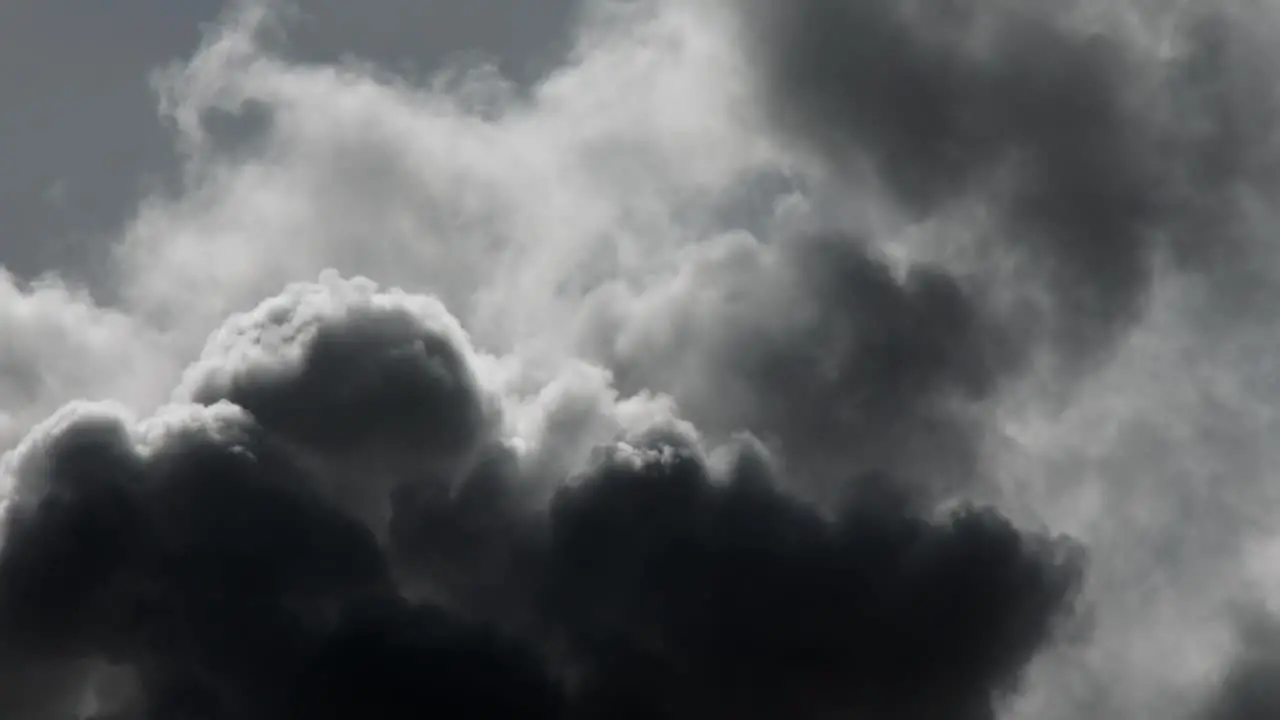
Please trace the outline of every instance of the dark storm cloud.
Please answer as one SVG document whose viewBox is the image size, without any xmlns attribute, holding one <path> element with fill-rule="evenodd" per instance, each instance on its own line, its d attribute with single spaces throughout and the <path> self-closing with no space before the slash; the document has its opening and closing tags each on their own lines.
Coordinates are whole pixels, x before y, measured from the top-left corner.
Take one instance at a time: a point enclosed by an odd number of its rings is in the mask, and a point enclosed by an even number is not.
<svg viewBox="0 0 1280 720">
<path fill-rule="evenodd" d="M 936 523 L 901 513 L 902 507 L 864 501 L 829 522 L 744 469 L 717 486 L 702 463 L 680 447 L 619 448 L 593 472 L 556 496 L 539 543 L 519 548 L 540 571 L 525 583 L 489 587 L 489 592 L 518 591 L 536 625 L 521 627 L 528 640 L 561 650 L 575 681 L 573 717 L 816 717 L 853 708 L 877 717 L 988 717 L 994 694 L 1013 687 L 1021 668 L 1047 638 L 1077 586 L 1079 567 L 1060 543 L 1020 533 L 993 512 L 966 509 Z M 7 643 L 38 658 L 101 655 L 140 667 L 151 717 L 361 717 L 375 708 L 381 717 L 450 716 L 555 716 L 563 699 L 531 647 L 430 607 L 409 607 L 390 589 L 385 564 L 371 533 L 288 478 L 293 471 L 233 448 L 193 445 L 166 449 L 167 461 L 120 468 L 121 449 L 60 446 L 58 451 L 97 456 L 87 468 L 61 460 L 49 491 L 29 515 L 19 515 L 0 561 Z M 469 552 L 438 529 L 441 548 Z M 501 615 L 484 619 L 500 627 L 510 619 Z M 510 512 L 490 505 L 494 519 Z"/>
<path fill-rule="evenodd" d="M 0 566 L 6 642 L 42 657 L 98 656 L 139 667 L 158 717 L 182 716 L 171 703 L 196 703 L 204 711 L 255 718 L 251 708 L 274 706 L 307 644 L 307 617 L 331 611 L 350 595 L 388 590 L 380 553 L 369 531 L 328 507 L 301 486 L 287 464 L 270 459 L 270 449 L 226 446 L 213 439 L 178 438 L 153 459 L 143 461 L 123 445 L 124 428 L 120 426 L 116 444 L 99 432 L 54 448 L 48 486 L 38 503 L 14 515 Z"/>
<path fill-rule="evenodd" d="M 1275 91 L 1261 81 L 1267 46 L 1248 30 L 1249 23 L 1270 20 L 1235 6 L 1186 12 L 1171 43 L 1176 56 L 1163 60 L 1110 27 L 1084 28 L 1067 20 L 1072 7 L 972 0 L 934 4 L 866 0 L 842 2 L 750 2 L 747 14 L 774 117 L 786 129 L 836 167 L 851 167 L 865 159 L 885 188 L 912 213 L 925 216 L 952 202 L 978 197 L 1001 218 L 984 244 L 1031 262 L 1027 282 L 1041 277 L 1051 290 L 1052 306 L 1043 318 L 1062 356 L 1089 360 L 1142 311 L 1157 255 L 1197 271 L 1219 272 L 1228 258 L 1240 258 L 1236 228 L 1222 225 L 1241 187 L 1273 183 L 1275 164 L 1264 127 L 1275 114 Z"/>
<path fill-rule="evenodd" d="M 488 447 L 460 484 L 439 480 L 396 487 L 391 496 L 392 513 L 389 519 L 390 554 L 405 591 L 435 599 L 466 615 L 500 620 L 504 626 L 527 627 L 536 621 L 534 609 L 527 601 L 541 571 L 541 549 L 545 541 L 545 527 L 531 508 L 539 505 L 522 483 L 519 461 L 507 447 Z"/>
<path fill-rule="evenodd" d="M 831 521 L 777 490 L 749 458 L 718 483 L 695 456 L 669 445 L 655 443 L 615 451 L 590 477 L 559 492 L 550 509 L 550 612 L 587 663 L 586 696 L 602 717 L 821 717 L 861 713 L 868 717 L 991 718 L 993 696 L 1014 687 L 1021 669 L 1047 639 L 1077 587 L 1080 568 L 1070 545 L 1021 533 L 994 512 L 967 508 L 932 521 L 905 512 L 905 506 L 875 494 L 855 499 Z"/>
<path fill-rule="evenodd" d="M 0 562 L 0 638 L 18 666 L 49 669 L 33 678 L 52 695 L 77 686 L 78 661 L 107 661 L 137 673 L 136 716 L 149 720 L 400 717 L 817 717 L 854 712 L 885 718 L 985 718 L 1070 611 L 1083 569 L 1071 543 L 1020 531 L 993 511 L 972 508 L 922 515 L 901 499 L 895 477 L 864 483 L 839 512 L 825 514 L 789 495 L 768 457 L 750 443 L 712 463 L 678 433 L 662 431 L 605 445 L 585 474 L 561 479 L 548 503 L 531 495 L 519 456 L 497 443 L 460 466 L 432 461 L 456 452 L 457 423 L 482 404 L 462 342 L 435 304 L 328 279 L 324 285 L 297 287 L 228 323 L 187 377 L 182 394 L 213 403 L 177 406 L 138 426 L 105 408 L 74 407 L 37 432 L 11 457 L 17 485 Z M 402 473 L 362 488 L 386 496 L 390 517 L 364 514 L 333 483 L 365 484 L 360 462 L 369 432 L 390 434 L 382 447 Z M 388 392 L 400 386 L 424 414 L 408 413 Z M 341 393 L 318 378 L 352 378 Z M 402 362 L 403 338 L 418 362 Z M 355 443 L 331 436 L 344 426 Z M 29 701 L 9 692 L 9 706 Z"/>
<path fill-rule="evenodd" d="M 467 707 L 483 710 L 495 701 L 507 709 L 556 698 L 540 667 L 481 628 L 474 629 L 426 607 L 409 607 L 396 593 L 372 532 L 298 480 L 299 470 L 275 456 L 266 442 L 253 448 L 187 440 L 172 442 L 153 459 L 141 461 L 122 447 L 66 441 L 53 450 L 55 466 L 48 491 L 29 513 L 16 515 L 0 564 L 6 647 L 31 659 L 102 657 L 139 668 L 149 718 L 356 718 L 376 707 L 380 717 L 412 717 L 430 706 L 460 717 Z"/>
<path fill-rule="evenodd" d="M 375 295 L 368 281 L 348 283 L 331 278 L 324 286 L 299 285 L 226 323 L 211 339 L 198 362 L 186 372 L 177 399 L 207 405 L 228 400 L 251 413 L 257 423 L 318 466 L 316 486 L 376 527 L 385 522 L 388 494 L 395 486 L 430 477 L 450 478 L 477 453 L 491 433 L 494 410 L 478 388 L 473 369 L 460 346 L 466 341 L 455 320 L 433 299 Z"/>
<path fill-rule="evenodd" d="M 434 609 L 391 602 L 368 608 L 355 608 L 324 645 L 319 655 L 309 665 L 299 685 L 300 698 L 290 718 L 304 719 L 417 718 L 427 714 L 436 717 L 526 717 L 534 720 L 564 717 L 564 698 L 556 685 L 549 681 L 540 657 L 525 646 L 486 627 L 471 625 Z"/>
</svg>

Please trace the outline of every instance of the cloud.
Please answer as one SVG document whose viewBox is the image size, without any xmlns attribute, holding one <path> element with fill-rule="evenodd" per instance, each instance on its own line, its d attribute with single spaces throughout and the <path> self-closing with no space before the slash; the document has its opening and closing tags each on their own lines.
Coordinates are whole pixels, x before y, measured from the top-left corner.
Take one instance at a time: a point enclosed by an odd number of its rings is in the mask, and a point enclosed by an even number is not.
<svg viewBox="0 0 1280 720">
<path fill-rule="evenodd" d="M 675 395 L 684 413 L 703 431 L 725 437 L 744 429 L 774 445 L 797 482 L 806 482 L 815 493 L 845 486 L 862 472 L 890 470 L 937 487 L 919 489 L 923 494 L 948 494 L 981 470 L 976 433 L 980 402 L 994 394 L 1003 377 L 1023 361 L 1011 330 L 1002 325 L 980 289 L 964 278 L 922 264 L 900 272 L 871 243 L 842 233 L 803 235 L 773 245 L 736 232 L 685 250 L 681 267 L 637 292 L 621 282 L 605 286 L 587 299 L 592 309 L 584 328 L 595 355 L 615 370 L 622 388 L 664 387 Z"/>
<path fill-rule="evenodd" d="M 996 218 L 981 242 L 992 246 L 996 256 L 1021 258 L 1023 282 L 1041 283 L 1052 299 L 1043 321 L 1059 355 L 1091 357 L 1143 313 L 1152 281 L 1161 263 L 1239 282 L 1251 239 L 1230 226 L 1243 190 L 1264 192 L 1273 184 L 1274 158 L 1259 118 L 1275 113 L 1275 94 L 1260 83 L 1259 68 L 1270 52 L 1247 23 L 1270 23 L 1270 10 L 1231 5 L 1219 11 L 1186 11 L 1171 19 L 1127 4 L 1108 10 L 1077 2 L 1062 6 L 963 1 L 939 7 L 887 2 L 766 2 L 748 3 L 748 31 L 763 49 L 757 57 L 771 113 L 790 135 L 842 173 L 871 172 L 879 186 L 912 215 L 927 215 L 976 194 Z M 1172 24 L 1170 32 L 1144 44 L 1114 19 L 1128 9 L 1151 31 Z"/>
<path fill-rule="evenodd" d="M 117 249 L 122 290 L 135 311 L 166 327 L 201 322 L 196 344 L 227 314 L 330 267 L 441 297 L 487 346 L 536 341 L 576 304 L 592 275 L 634 274 L 688 239 L 689 228 L 727 188 L 754 176 L 768 157 L 768 143 L 734 115 L 749 111 L 748 82 L 738 51 L 714 25 L 719 9 L 604 3 L 581 26 L 569 60 L 524 94 L 487 67 L 445 76 L 422 88 L 368 66 L 296 64 L 270 51 L 271 17 L 259 8 L 233 16 L 210 35 L 192 60 L 157 76 L 163 108 L 187 154 L 186 187 L 180 196 L 147 202 Z M 207 115 L 243 113 L 266 119 L 248 157 L 220 151 L 201 125 Z"/>
<path fill-rule="evenodd" d="M 870 493 L 853 501 L 830 524 L 809 508 L 776 491 L 746 463 L 717 484 L 696 457 L 665 444 L 618 448 L 588 480 L 559 492 L 551 509 L 552 612 L 566 625 L 571 642 L 588 649 L 588 697 L 602 717 L 647 711 L 646 716 L 821 716 L 858 712 L 874 717 L 990 717 L 994 695 L 1015 687 L 1020 671 L 1046 640 L 1073 596 L 1081 567 L 1069 544 L 1021 533 L 996 513 L 963 509 L 932 522 Z"/>
<path fill-rule="evenodd" d="M 1097 626 L 1089 644 L 1045 663 L 1043 678 L 1011 713 L 1033 717 L 1185 715 L 1232 655 L 1231 602 L 1251 593 L 1243 566 L 1252 542 L 1275 534 L 1272 476 L 1275 392 L 1257 362 L 1272 352 L 1276 318 L 1269 299 L 1276 286 L 1274 219 L 1256 201 L 1274 195 L 1273 88 L 1274 8 L 1267 4 L 1229 4 L 1216 8 L 1156 9 L 1135 4 L 873 3 L 755 3 L 745 6 L 746 25 L 767 113 L 784 136 L 832 177 L 831 204 L 866 195 L 881 198 L 900 226 L 905 255 L 936 261 L 992 294 L 999 322 L 1011 325 L 1028 362 L 1003 376 L 994 410 L 1007 440 L 980 443 L 981 456 L 1006 478 L 1001 493 L 1040 514 L 1047 511 L 1095 550 L 1088 584 Z"/>
<path fill-rule="evenodd" d="M 882 713 L 913 706 L 919 692 L 892 684 L 908 676 L 935 690 L 946 708 L 987 708 L 1045 641 L 1079 585 L 1080 561 L 1058 541 L 1021 533 L 993 511 L 963 511 L 934 522 L 867 498 L 831 522 L 773 487 L 766 465 L 746 457 L 718 481 L 683 426 L 669 421 L 631 438 L 622 424 L 597 460 L 558 480 L 548 501 L 527 492 L 544 466 L 514 452 L 496 417 L 486 433 L 476 366 L 459 327 L 437 301 L 328 275 L 320 284 L 293 286 L 248 314 L 231 318 L 185 375 L 176 403 L 141 421 L 116 406 L 73 404 L 39 427 L 3 463 L 10 492 L 0 570 L 0 619 L 6 648 L 26 667 L 52 662 L 46 686 L 83 663 L 103 660 L 136 669 L 146 718 L 198 713 L 220 717 L 357 717 L 375 708 L 389 717 L 480 712 L 580 713 L 611 717 L 637 686 L 680 717 L 701 711 L 732 712 L 737 688 L 754 686 L 780 712 L 864 705 Z M 364 512 L 370 495 L 391 504 L 384 517 Z M 404 597 L 416 587 L 428 590 L 416 605 Z M 488 455 L 469 458 L 466 450 L 489 443 Z M 371 474 L 329 475 L 335 469 L 368 469 Z M 336 479 L 358 489 L 358 499 L 331 483 Z"/>
<path fill-rule="evenodd" d="M 437 688 L 365 675 L 379 663 L 398 662 L 439 672 L 464 672 L 458 663 L 471 659 L 480 674 L 493 673 L 496 683 L 519 656 L 486 649 L 487 634 L 450 621 L 421 640 L 406 635 L 419 625 L 432 632 L 431 611 L 402 608 L 374 534 L 340 507 L 326 502 L 304 473 L 243 410 L 220 404 L 172 409 L 166 417 L 131 427 L 127 421 L 87 407 L 58 426 L 41 456 L 29 455 L 19 471 L 21 488 L 43 480 L 46 488 L 37 503 L 21 503 L 11 511 L 2 566 L 6 647 L 37 661 L 101 658 L 134 667 L 140 675 L 146 718 L 195 714 L 218 717 L 303 717 L 319 681 L 337 693 L 327 711 L 351 718 L 368 708 L 353 703 L 369 682 L 388 684 L 389 691 L 444 702 L 454 689 L 472 705 L 494 694 L 468 691 L 442 679 Z M 500 697 L 519 685 L 497 684 Z M 408 702 L 390 695 L 378 702 Z M 384 645 L 402 641 L 402 650 Z"/>
<path fill-rule="evenodd" d="M 1274 603 L 1274 427 L 1275 280 L 1270 9 L 1237 4 L 1176 12 L 1130 4 L 702 3 L 597 1 L 587 4 L 566 62 L 526 89 L 481 66 L 416 83 L 367 64 L 297 62 L 273 39 L 274 12 L 249 2 L 222 19 L 190 59 L 156 76 L 162 111 L 186 160 L 183 188 L 149 198 L 113 249 L 112 291 L 96 301 L 56 280 L 0 293 L 0 320 L 16 329 L 0 389 L 13 421 L 3 465 L 7 526 L 0 562 L 0 709 L 18 717 L 331 716 L 512 712 L 506 701 L 549 716 L 920 717 L 1190 717 L 1203 708 L 1266 707 L 1249 696 L 1268 676 L 1236 632 L 1235 602 Z"/>
<path fill-rule="evenodd" d="M 0 354 L 0 446 L 13 447 L 31 427 L 65 403 L 82 398 L 113 399 L 147 409 L 163 401 L 165 390 L 156 386 L 156 379 L 168 384 L 182 365 L 169 363 L 166 336 L 127 313 L 95 303 L 88 295 L 52 277 L 25 284 L 0 269 L 0 330 L 6 339 Z"/>
</svg>

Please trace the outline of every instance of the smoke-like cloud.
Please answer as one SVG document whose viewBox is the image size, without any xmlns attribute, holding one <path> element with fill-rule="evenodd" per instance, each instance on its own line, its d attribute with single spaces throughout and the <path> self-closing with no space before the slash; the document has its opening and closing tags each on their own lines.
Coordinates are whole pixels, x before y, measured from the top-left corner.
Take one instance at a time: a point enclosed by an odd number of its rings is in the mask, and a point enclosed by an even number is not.
<svg viewBox="0 0 1280 720">
<path fill-rule="evenodd" d="M 537 496 L 538 456 L 557 452 L 557 433 L 504 438 L 501 417 L 483 413 L 491 387 L 457 323 L 435 301 L 329 277 L 321 285 L 299 286 L 226 323 L 185 376 L 176 404 L 141 422 L 112 407 L 73 404 L 35 431 L 5 461 L 12 486 L 0 569 L 6 649 L 25 663 L 103 659 L 138 673 L 144 717 L 413 717 L 423 713 L 592 717 L 739 714 L 755 707 L 808 716 L 855 707 L 899 715 L 951 709 L 981 718 L 1053 630 L 1079 584 L 1079 557 L 1060 541 L 1025 535 L 990 511 L 960 510 L 935 519 L 916 516 L 890 494 L 863 493 L 831 520 L 779 491 L 764 457 L 726 448 L 716 471 L 676 421 L 631 438 L 621 418 L 603 453 Z M 605 401 L 594 425 L 623 411 Z M 552 417 L 570 405 L 546 403 Z"/>
<path fill-rule="evenodd" d="M 355 61 L 337 66 L 298 63 L 273 44 L 276 9 L 249 1 L 232 9 L 190 60 L 156 75 L 160 104 L 185 160 L 184 188 L 146 201 L 114 247 L 113 284 L 93 298 L 54 279 L 0 286 L 4 531 L 0 555 L 0 715 L 28 720 L 418 716 L 1020 718 L 1145 717 L 1256 718 L 1273 706 L 1275 651 L 1238 607 L 1272 607 L 1280 496 L 1273 489 L 1277 262 L 1269 203 L 1275 179 L 1274 9 L 1264 3 L 1185 9 L 1130 3 L 671 2 L 585 2 L 566 64 L 525 88 L 484 67 L 444 73 L 424 87 Z M 233 144 L 214 125 L 245 119 Z"/>
</svg>

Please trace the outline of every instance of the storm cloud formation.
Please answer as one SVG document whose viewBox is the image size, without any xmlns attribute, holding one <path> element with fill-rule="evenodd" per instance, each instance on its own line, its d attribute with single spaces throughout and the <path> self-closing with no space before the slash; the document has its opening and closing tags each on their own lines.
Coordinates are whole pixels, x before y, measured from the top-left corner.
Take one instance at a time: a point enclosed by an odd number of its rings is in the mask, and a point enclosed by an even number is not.
<svg viewBox="0 0 1280 720">
<path fill-rule="evenodd" d="M 0 716 L 23 719 L 184 720 L 399 717 L 952 719 L 1125 717 L 1262 718 L 1276 706 L 1269 609 L 1279 598 L 1280 499 L 1271 488 L 1277 396 L 1266 360 L 1277 348 L 1279 270 L 1268 205 L 1275 178 L 1271 8 L 1241 3 L 1191 10 L 1080 3 L 815 1 L 722 3 L 585 3 L 565 66 L 523 89 L 482 67 L 420 87 L 363 64 L 302 64 L 264 47 L 274 9 L 248 1 L 226 16 L 191 59 L 157 76 L 157 91 L 186 163 L 182 192 L 145 202 L 114 248 L 109 306 L 50 278 L 28 286 L 5 277 L 0 326 L 16 339 L 1 354 L 3 534 L 0 550 Z M 251 114 L 253 128 L 232 153 L 207 132 L 207 119 Z"/>
<path fill-rule="evenodd" d="M 298 287 L 227 324 L 185 378 L 193 399 L 138 424 L 108 407 L 72 406 L 14 451 L 8 469 L 16 480 L 2 560 L 6 649 L 34 663 L 95 657 L 133 668 L 140 681 L 140 717 L 416 717 L 422 714 L 542 717 L 824 716 L 851 707 L 893 717 L 926 717 L 941 707 L 983 718 L 1052 631 L 1079 587 L 1080 559 L 1070 543 L 1022 533 L 994 512 L 964 508 L 933 519 L 916 516 L 889 494 L 867 493 L 830 518 L 784 494 L 753 444 L 732 452 L 720 470 L 712 470 L 694 439 L 672 431 L 616 440 L 575 478 L 562 478 L 543 502 L 521 495 L 523 455 L 498 446 L 462 461 L 494 431 L 475 422 L 484 403 L 464 346 L 438 304 L 328 277 L 325 285 Z M 391 511 L 378 517 L 350 498 L 380 489 Z M 431 596 L 406 598 L 396 580 Z M 315 386 L 320 372 L 350 378 Z"/>
</svg>

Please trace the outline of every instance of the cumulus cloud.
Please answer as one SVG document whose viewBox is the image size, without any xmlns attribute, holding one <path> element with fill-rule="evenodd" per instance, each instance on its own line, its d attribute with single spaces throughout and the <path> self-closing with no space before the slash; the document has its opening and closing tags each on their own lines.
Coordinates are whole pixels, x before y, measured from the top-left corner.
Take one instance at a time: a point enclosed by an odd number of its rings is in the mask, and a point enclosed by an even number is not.
<svg viewBox="0 0 1280 720">
<path fill-rule="evenodd" d="M 830 520 L 776 489 L 765 464 L 745 456 L 717 476 L 684 425 L 654 423 L 648 433 L 631 437 L 621 419 L 590 460 L 567 471 L 546 499 L 528 491 L 546 467 L 532 454 L 578 434 L 563 429 L 528 438 L 503 437 L 501 419 L 481 412 L 486 391 L 457 324 L 436 301 L 329 276 L 319 285 L 297 286 L 226 323 L 186 375 L 174 404 L 141 421 L 117 406 L 71 405 L 32 432 L 4 462 L 10 492 L 0 576 L 5 649 L 25 668 L 48 662 L 65 674 L 92 660 L 131 667 L 137 674 L 143 717 L 339 717 L 482 713 L 609 717 L 621 712 L 726 714 L 764 702 L 776 713 L 819 713 L 859 705 L 879 713 L 924 713 L 941 706 L 981 718 L 1052 631 L 1079 586 L 1080 559 L 1064 542 L 1021 533 L 993 511 L 965 510 L 932 520 L 866 494 Z M 598 414 L 627 414 L 606 391 L 596 400 Z M 390 504 L 386 515 L 366 512 L 370 496 Z M 566 403 L 540 405 L 552 417 L 577 400 L 565 393 Z M 934 705 L 919 706 L 919 687 L 930 688 Z"/>
<path fill-rule="evenodd" d="M 1278 496 L 1272 488 L 1276 272 L 1269 199 L 1275 180 L 1272 8 L 1246 2 L 1177 11 L 1138 3 L 630 2 L 586 2 L 567 62 L 528 87 L 484 67 L 453 69 L 421 84 L 355 60 L 336 65 L 295 62 L 275 39 L 280 18 L 269 5 L 238 3 L 187 60 L 156 75 L 160 106 L 186 164 L 182 189 L 146 200 L 114 248 L 111 291 L 96 300 L 56 280 L 0 283 L 2 409 L 4 532 L 0 555 L 0 714 L 26 720 L 416 716 L 1023 718 L 1257 716 L 1270 708 L 1271 646 L 1240 628 L 1240 603 L 1274 607 Z M 243 136 L 228 144 L 216 125 L 238 116 Z"/>
</svg>

